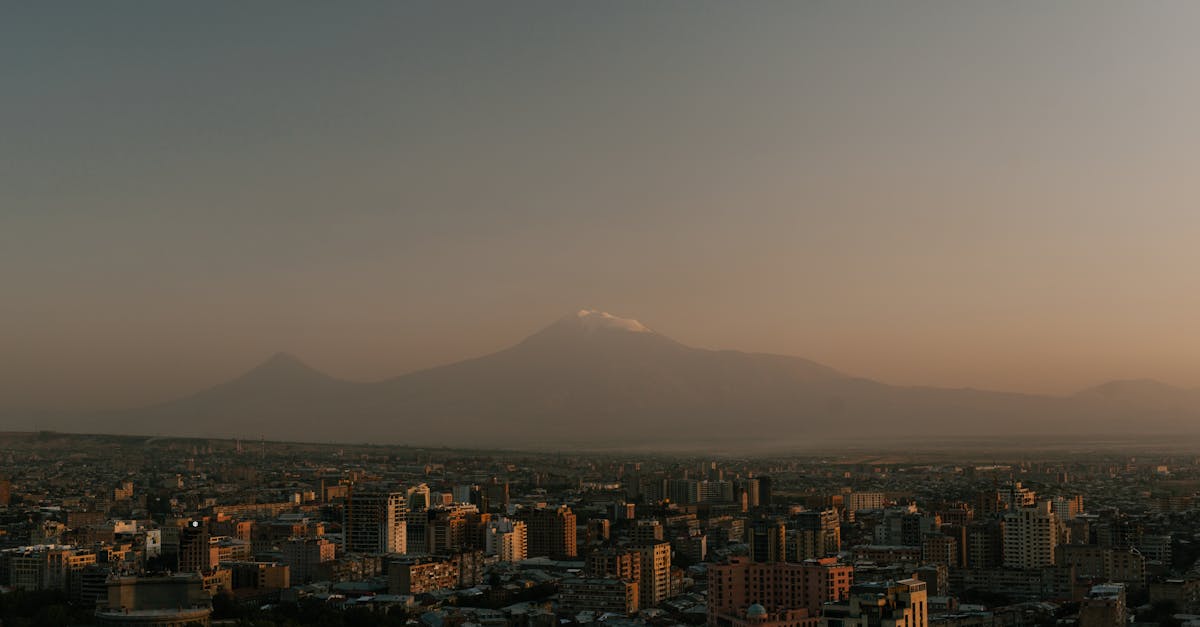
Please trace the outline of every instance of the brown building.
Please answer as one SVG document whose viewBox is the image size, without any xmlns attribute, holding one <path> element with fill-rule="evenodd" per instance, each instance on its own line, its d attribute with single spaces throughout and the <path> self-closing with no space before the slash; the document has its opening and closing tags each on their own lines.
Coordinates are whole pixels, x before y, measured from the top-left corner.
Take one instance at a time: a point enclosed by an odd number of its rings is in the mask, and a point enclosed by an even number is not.
<svg viewBox="0 0 1200 627">
<path fill-rule="evenodd" d="M 870 626 L 875 627 L 927 627 L 929 623 L 926 584 L 916 579 L 908 579 L 895 582 L 858 584 L 851 587 L 847 600 L 828 605 L 823 608 L 820 623 L 822 627 Z"/>
<path fill-rule="evenodd" d="M 589 577 L 596 578 L 615 578 L 635 582 L 639 582 L 641 578 L 641 553 L 633 550 L 609 549 L 601 549 L 589 554 L 586 563 L 586 571 Z"/>
<path fill-rule="evenodd" d="M 788 529 L 788 539 L 787 560 L 799 561 L 836 555 L 841 549 L 840 520 L 837 510 L 831 509 L 798 512 L 792 519 L 791 524 L 792 529 Z"/>
<path fill-rule="evenodd" d="M 469 531 L 470 518 L 479 516 L 474 505 L 456 506 L 450 506 L 440 505 L 427 511 L 428 518 L 426 529 L 426 550 L 431 553 L 438 554 L 459 551 L 466 547 L 473 536 Z"/>
<path fill-rule="evenodd" d="M 611 536 L 611 523 L 608 519 L 601 518 L 588 520 L 587 533 L 588 543 L 600 543 L 608 541 Z"/>
<path fill-rule="evenodd" d="M 178 566 L 177 570 L 181 572 L 205 572 L 216 566 L 219 562 L 219 549 L 217 545 L 212 543 L 210 534 L 206 526 L 199 520 L 189 522 L 179 530 Z"/>
<path fill-rule="evenodd" d="M 227 568 L 214 568 L 200 574 L 203 588 L 211 597 L 224 592 L 232 591 L 232 571 Z"/>
<path fill-rule="evenodd" d="M 661 603 L 672 595 L 671 576 L 671 544 L 666 542 L 649 542 L 640 545 L 635 548 L 640 558 L 639 605 L 644 609 L 654 607 Z"/>
<path fill-rule="evenodd" d="M 1139 553 L 1125 549 L 1088 545 L 1059 545 L 1056 549 L 1056 562 L 1062 566 L 1074 566 L 1077 577 L 1123 583 L 1139 587 L 1145 585 L 1145 558 Z"/>
<path fill-rule="evenodd" d="M 1126 599 L 1125 587 L 1120 584 L 1104 584 L 1093 587 L 1081 604 L 1078 623 L 1079 627 L 1122 627 L 1127 624 Z"/>
<path fill-rule="evenodd" d="M 252 541 L 252 530 L 254 526 L 253 521 L 247 520 L 239 520 L 231 518 L 227 516 L 219 516 L 217 520 L 210 523 L 210 532 L 217 536 L 228 536 L 248 543 Z"/>
<path fill-rule="evenodd" d="M 1004 528 L 1001 522 L 992 520 L 969 523 L 966 528 L 966 568 L 983 569 L 999 567 L 1003 561 L 1003 548 Z"/>
<path fill-rule="evenodd" d="M 576 515 L 566 506 L 561 506 L 555 509 L 542 508 L 526 511 L 519 517 L 527 524 L 528 553 L 530 557 L 573 558 L 577 556 Z"/>
<path fill-rule="evenodd" d="M 651 542 L 664 540 L 664 529 L 661 523 L 655 519 L 643 519 L 637 521 L 636 525 L 630 530 L 630 538 L 635 542 Z"/>
<path fill-rule="evenodd" d="M 765 614 L 779 619 L 787 610 L 807 610 L 809 616 L 816 616 L 823 603 L 846 600 L 853 581 L 853 566 L 838 563 L 834 558 L 794 563 L 781 562 L 771 563 L 754 562 L 744 557 L 735 557 L 726 562 L 710 565 L 708 571 L 708 613 L 710 626 L 718 625 L 720 616 L 727 621 L 737 617 L 746 617 L 747 609 L 755 603 L 763 607 Z"/>
<path fill-rule="evenodd" d="M 921 551 L 922 562 L 941 564 L 949 566 L 958 566 L 959 548 L 956 539 L 949 535 L 926 535 L 922 540 Z"/>
<path fill-rule="evenodd" d="M 1149 587 L 1150 603 L 1169 602 L 1174 603 L 1179 612 L 1194 614 L 1200 611 L 1200 579 L 1169 579 L 1159 582 L 1151 583 Z"/>
<path fill-rule="evenodd" d="M 225 565 L 231 572 L 231 585 L 234 590 L 252 589 L 257 590 L 280 590 L 290 587 L 290 573 L 288 565 L 275 562 L 232 562 Z"/>
<path fill-rule="evenodd" d="M 968 568 L 952 569 L 949 573 L 950 588 L 957 594 L 974 590 L 1003 590 L 1011 599 L 1028 601 L 1049 599 L 1066 600 L 1080 600 L 1087 590 L 1078 588 L 1074 566 L 1057 566 L 1048 568 L 1025 570 L 997 568 L 975 569 Z"/>
<path fill-rule="evenodd" d="M 72 594 L 76 591 L 71 587 L 78 582 L 80 573 L 86 568 L 97 563 L 97 555 L 94 551 L 61 545 L 39 545 L 10 549 L 0 552 L 0 583 L 19 590 L 58 590 Z"/>
<path fill-rule="evenodd" d="M 282 544 L 283 562 L 289 566 L 292 581 L 297 584 L 303 584 L 323 578 L 322 574 L 321 565 L 334 560 L 336 556 L 336 545 L 324 538 L 292 538 Z"/>
<path fill-rule="evenodd" d="M 756 519 L 750 524 L 749 535 L 750 555 L 751 559 L 757 562 L 768 563 L 785 561 L 787 557 L 787 533 L 785 521 L 778 519 Z"/>
<path fill-rule="evenodd" d="M 639 610 L 639 598 L 638 583 L 622 579 L 610 578 L 570 578 L 560 581 L 558 612 L 568 614 L 576 614 L 583 611 L 604 612 L 631 615 Z"/>
<path fill-rule="evenodd" d="M 469 550 L 455 553 L 448 556 L 426 557 L 415 557 L 392 561 L 388 565 L 389 592 L 393 594 L 421 594 L 438 590 L 471 587 L 482 582 L 484 557 L 483 551 Z"/>
</svg>

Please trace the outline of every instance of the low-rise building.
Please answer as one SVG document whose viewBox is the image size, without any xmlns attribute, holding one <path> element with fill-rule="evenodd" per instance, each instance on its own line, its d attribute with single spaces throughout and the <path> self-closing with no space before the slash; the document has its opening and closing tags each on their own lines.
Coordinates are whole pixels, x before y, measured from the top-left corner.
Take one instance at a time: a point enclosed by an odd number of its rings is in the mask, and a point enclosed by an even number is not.
<svg viewBox="0 0 1200 627">
<path fill-rule="evenodd" d="M 584 611 L 605 612 L 629 615 L 637 612 L 639 607 L 639 596 L 638 583 L 622 579 L 612 578 L 569 578 L 561 581 L 559 591 L 559 613 L 574 614 Z"/>
</svg>

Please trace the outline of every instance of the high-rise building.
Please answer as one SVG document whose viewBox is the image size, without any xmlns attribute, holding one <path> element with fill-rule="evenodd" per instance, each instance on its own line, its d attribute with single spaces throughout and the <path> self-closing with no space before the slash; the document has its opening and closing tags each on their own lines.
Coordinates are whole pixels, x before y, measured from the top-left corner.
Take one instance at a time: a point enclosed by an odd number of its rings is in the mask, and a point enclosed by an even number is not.
<svg viewBox="0 0 1200 627">
<path fill-rule="evenodd" d="M 1058 518 L 1051 510 L 1050 501 L 1044 501 L 1035 507 L 1027 507 L 1011 510 L 1004 516 L 1003 547 L 1003 564 L 1005 568 L 1030 569 L 1047 567 L 1055 565 L 1055 552 L 1058 542 Z"/>
<path fill-rule="evenodd" d="M 676 555 L 680 556 L 688 562 L 693 564 L 702 562 L 707 559 L 708 551 L 708 540 L 707 535 L 697 531 L 686 534 L 680 534 L 671 539 L 672 548 Z"/>
<path fill-rule="evenodd" d="M 419 555 L 428 554 L 430 522 L 430 513 L 426 510 L 406 512 L 406 553 L 412 555 Z"/>
<path fill-rule="evenodd" d="M 478 492 L 477 486 L 466 484 L 459 484 L 461 485 L 456 485 L 452 488 L 453 502 L 456 503 L 469 503 L 473 502 L 472 495 Z"/>
<path fill-rule="evenodd" d="M 966 567 L 974 569 L 998 568 L 1003 562 L 1004 525 L 1000 522 L 995 520 L 982 520 L 968 524 L 965 531 L 967 545 L 965 553 Z"/>
<path fill-rule="evenodd" d="M 771 507 L 773 495 L 772 490 L 772 479 L 768 476 L 758 476 L 759 492 L 759 505 L 762 507 Z"/>
<path fill-rule="evenodd" d="M 528 541 L 528 552 L 530 557 L 541 557 L 564 558 L 577 556 L 576 516 L 567 505 L 553 509 L 549 508 L 540 508 L 525 511 L 518 517 L 525 522 Z"/>
<path fill-rule="evenodd" d="M 641 582 L 641 571 L 642 555 L 638 550 L 609 548 L 594 551 L 589 554 L 586 561 L 586 573 L 589 577 L 598 578 L 614 578 L 636 582 Z"/>
<path fill-rule="evenodd" d="M 671 595 L 671 544 L 666 542 L 647 542 L 634 547 L 640 558 L 639 606 L 643 608 L 649 608 L 657 606 Z"/>
<path fill-rule="evenodd" d="M 721 480 L 709 480 L 698 481 L 697 490 L 698 503 L 729 503 L 734 501 L 734 486 L 732 482 Z"/>
<path fill-rule="evenodd" d="M 587 526 L 587 535 L 589 543 L 600 543 L 607 542 L 611 537 L 611 521 L 606 518 L 593 518 L 588 521 Z"/>
<path fill-rule="evenodd" d="M 1036 493 L 1018 481 L 1014 481 L 1003 486 L 998 490 L 1000 500 L 1004 509 L 1011 510 L 1015 509 L 1035 506 L 1037 503 Z"/>
<path fill-rule="evenodd" d="M 757 478 L 749 478 L 740 482 L 739 489 L 741 493 L 745 495 L 746 501 L 747 508 L 754 508 L 758 507 L 762 504 L 760 480 Z"/>
<path fill-rule="evenodd" d="M 795 534 L 789 538 L 787 558 L 794 561 L 824 557 L 837 554 L 841 549 L 840 519 L 835 509 L 827 509 L 800 512 L 794 516 L 791 522 Z"/>
<path fill-rule="evenodd" d="M 404 495 L 408 507 L 413 511 L 425 510 L 432 506 L 432 492 L 427 484 L 423 483 L 409 488 Z"/>
<path fill-rule="evenodd" d="M 194 520 L 186 523 L 179 531 L 178 572 L 195 573 L 206 573 L 220 562 L 218 547 L 211 542 L 211 535 L 207 527 L 200 521 Z"/>
<path fill-rule="evenodd" d="M 673 503 L 682 505 L 700 503 L 700 482 L 694 479 L 671 479 L 667 481 L 667 498 Z"/>
<path fill-rule="evenodd" d="M 922 541 L 922 561 L 926 563 L 940 564 L 948 566 L 958 566 L 959 548 L 955 538 L 947 535 L 936 534 L 925 536 Z"/>
<path fill-rule="evenodd" d="M 653 476 L 644 476 L 639 478 L 639 490 L 644 502 L 653 504 L 660 503 L 668 498 L 668 481 L 665 477 Z"/>
<path fill-rule="evenodd" d="M 1053 499 L 1051 509 L 1058 516 L 1060 520 L 1069 520 L 1078 516 L 1083 513 L 1083 497 L 1079 495 L 1069 498 L 1058 496 Z"/>
<path fill-rule="evenodd" d="M 407 553 L 407 531 L 404 493 L 373 486 L 355 486 L 350 490 L 343 512 L 343 530 L 345 551 L 352 553 Z"/>
<path fill-rule="evenodd" d="M 428 522 L 428 528 L 426 536 L 426 544 L 428 552 L 432 554 L 444 554 L 461 550 L 466 546 L 468 538 L 468 519 L 470 515 L 479 513 L 475 505 L 462 503 L 454 505 L 439 505 L 428 510 L 427 514 Z"/>
<path fill-rule="evenodd" d="M 920 546 L 923 535 L 937 532 L 942 524 L 937 514 L 926 514 L 918 512 L 914 506 L 901 508 L 888 508 L 884 510 L 884 516 L 874 529 L 874 543 L 878 545 L 907 546 Z"/>
<path fill-rule="evenodd" d="M 528 555 L 528 543 L 526 523 L 504 518 L 487 522 L 485 551 L 487 555 L 496 555 L 501 562 L 516 562 L 526 559 Z"/>
<path fill-rule="evenodd" d="M 481 510 L 485 511 L 500 510 L 506 510 L 510 502 L 510 495 L 509 484 L 507 480 L 503 480 L 493 477 L 491 481 L 481 486 L 481 495 L 485 505 L 481 506 Z"/>
<path fill-rule="evenodd" d="M 752 522 L 749 534 L 750 556 L 753 561 L 764 563 L 782 562 L 786 560 L 786 523 L 780 519 L 757 519 Z"/>
<path fill-rule="evenodd" d="M 974 512 L 968 504 L 964 503 L 959 503 L 954 506 L 939 511 L 938 514 L 942 521 L 943 525 L 950 525 L 965 526 L 972 521 Z"/>
</svg>

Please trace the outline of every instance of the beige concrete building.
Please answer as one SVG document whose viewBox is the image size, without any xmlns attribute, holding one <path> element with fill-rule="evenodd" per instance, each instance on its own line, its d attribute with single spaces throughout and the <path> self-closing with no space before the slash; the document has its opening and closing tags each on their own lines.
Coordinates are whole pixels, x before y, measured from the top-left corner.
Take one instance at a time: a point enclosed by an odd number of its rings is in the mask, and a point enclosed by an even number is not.
<svg viewBox="0 0 1200 627">
<path fill-rule="evenodd" d="M 1004 515 L 1003 546 L 1003 566 L 1007 568 L 1020 569 L 1030 569 L 1041 568 L 1055 565 L 1059 533 L 1059 519 L 1051 510 L 1051 502 L 1043 501 L 1036 506 L 1013 509 Z"/>
</svg>

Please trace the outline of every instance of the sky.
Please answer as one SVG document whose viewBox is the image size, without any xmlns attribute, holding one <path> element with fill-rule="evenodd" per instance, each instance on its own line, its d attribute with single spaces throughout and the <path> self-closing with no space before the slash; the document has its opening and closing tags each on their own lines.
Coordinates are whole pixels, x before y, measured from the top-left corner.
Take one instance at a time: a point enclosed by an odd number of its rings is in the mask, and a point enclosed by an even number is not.
<svg viewBox="0 0 1200 627">
<path fill-rule="evenodd" d="M 336 377 L 373 380 L 496 351 L 582 307 L 637 319 L 688 345 L 797 355 L 882 382 L 1064 394 L 1115 378 L 1149 378 L 1200 387 L 1200 86 L 1199 3 L 1086 1 L 804 2 L 118 2 L 7 3 L 0 14 L 0 407 L 115 408 L 168 399 L 230 378 L 283 350 Z"/>
</svg>

